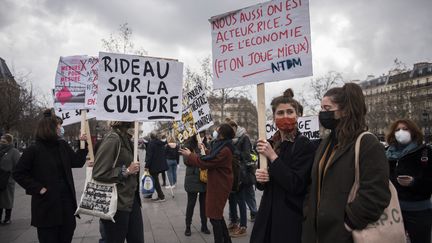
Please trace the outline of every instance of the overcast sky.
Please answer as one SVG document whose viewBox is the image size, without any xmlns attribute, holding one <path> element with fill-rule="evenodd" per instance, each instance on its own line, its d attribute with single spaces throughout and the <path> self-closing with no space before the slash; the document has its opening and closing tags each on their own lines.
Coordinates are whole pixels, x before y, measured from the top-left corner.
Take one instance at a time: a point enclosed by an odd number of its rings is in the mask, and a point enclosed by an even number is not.
<svg viewBox="0 0 432 243">
<path fill-rule="evenodd" d="M 127 22 L 133 31 L 133 40 L 136 47 L 143 47 L 149 55 L 179 59 L 187 66 L 197 70 L 199 61 L 211 54 L 211 33 L 208 19 L 212 16 L 263 2 L 255 0 L 244 0 L 240 1 L 226 0 L 208 1 L 200 0 L 75 0 L 0 0 L 0 55 L 15 72 L 26 73 L 31 72 L 30 79 L 37 90 L 48 95 L 53 85 L 56 69 L 59 57 L 80 54 L 97 55 L 102 49 L 101 39 L 109 37 L 110 33 L 116 32 L 120 24 Z M 431 18 L 432 0 L 388 0 L 366 1 L 328 0 L 323 1 L 311 0 L 310 4 L 312 45 L 314 77 L 266 84 L 267 97 L 278 95 L 287 87 L 294 87 L 297 93 L 306 88 L 306 84 L 310 79 L 319 77 L 330 71 L 337 71 L 342 73 L 346 80 L 365 79 L 368 74 L 379 75 L 386 72 L 392 65 L 395 57 L 404 62 L 410 68 L 414 62 L 432 61 L 432 23 Z"/>
</svg>

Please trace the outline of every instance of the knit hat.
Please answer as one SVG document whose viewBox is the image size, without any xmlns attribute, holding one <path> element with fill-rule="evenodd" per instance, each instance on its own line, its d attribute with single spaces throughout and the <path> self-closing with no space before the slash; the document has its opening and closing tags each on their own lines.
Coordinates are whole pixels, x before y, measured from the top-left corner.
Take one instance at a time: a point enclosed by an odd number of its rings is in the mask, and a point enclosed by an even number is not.
<svg viewBox="0 0 432 243">
<path fill-rule="evenodd" d="M 3 135 L 2 134 L 0 141 L 1 144 L 11 144 L 13 141 L 13 136 L 11 134 L 7 133 Z"/>
</svg>

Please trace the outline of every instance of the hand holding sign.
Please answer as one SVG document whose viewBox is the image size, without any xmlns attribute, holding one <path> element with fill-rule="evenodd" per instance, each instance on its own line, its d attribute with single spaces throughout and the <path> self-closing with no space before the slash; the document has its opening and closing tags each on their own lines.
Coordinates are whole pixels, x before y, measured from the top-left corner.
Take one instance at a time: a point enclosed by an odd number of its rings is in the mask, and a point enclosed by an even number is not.
<svg viewBox="0 0 432 243">
<path fill-rule="evenodd" d="M 272 162 L 278 157 L 276 153 L 273 149 L 269 142 L 265 140 L 261 139 L 257 141 L 257 149 L 258 153 L 262 154 Z M 267 168 L 262 168 L 265 169 Z"/>
</svg>

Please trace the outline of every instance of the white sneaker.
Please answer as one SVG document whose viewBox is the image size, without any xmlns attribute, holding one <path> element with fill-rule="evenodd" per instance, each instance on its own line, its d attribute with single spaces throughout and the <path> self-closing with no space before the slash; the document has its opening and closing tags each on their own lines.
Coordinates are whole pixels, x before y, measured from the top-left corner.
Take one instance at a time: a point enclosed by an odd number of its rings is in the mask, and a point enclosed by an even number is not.
<svg viewBox="0 0 432 243">
<path fill-rule="evenodd" d="M 172 187 L 168 185 L 164 187 L 166 188 L 164 189 L 170 189 Z"/>
<path fill-rule="evenodd" d="M 170 187 L 174 189 L 176 186 L 176 184 L 175 184 Z"/>
</svg>

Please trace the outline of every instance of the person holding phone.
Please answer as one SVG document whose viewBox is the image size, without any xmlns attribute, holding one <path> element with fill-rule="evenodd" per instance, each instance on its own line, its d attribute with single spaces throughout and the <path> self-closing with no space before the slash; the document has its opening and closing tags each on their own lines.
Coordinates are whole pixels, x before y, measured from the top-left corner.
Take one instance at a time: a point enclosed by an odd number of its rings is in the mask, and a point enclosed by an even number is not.
<svg viewBox="0 0 432 243">
<path fill-rule="evenodd" d="M 405 229 L 407 230 L 411 243 L 424 242 L 431 242 L 432 212 L 432 205 L 430 200 L 432 192 L 432 149 L 430 146 L 423 144 L 423 135 L 420 129 L 412 120 L 406 119 L 400 119 L 391 124 L 386 139 L 389 146 L 386 152 L 390 168 L 390 178 L 398 193 Z"/>
</svg>

